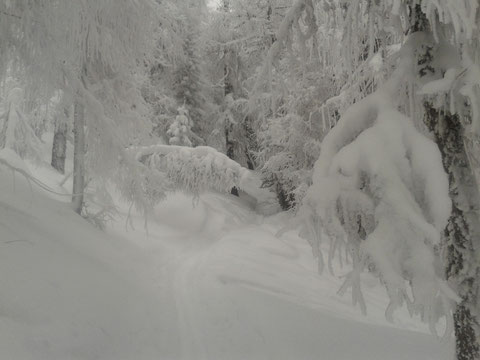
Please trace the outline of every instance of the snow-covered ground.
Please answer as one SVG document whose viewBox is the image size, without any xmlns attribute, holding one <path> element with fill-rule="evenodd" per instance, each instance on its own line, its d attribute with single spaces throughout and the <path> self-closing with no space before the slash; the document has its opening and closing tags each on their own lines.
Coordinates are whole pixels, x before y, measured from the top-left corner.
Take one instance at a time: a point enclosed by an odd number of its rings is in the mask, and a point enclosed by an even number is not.
<svg viewBox="0 0 480 360">
<path fill-rule="evenodd" d="M 24 180 L 0 166 L 0 334 L 0 359 L 111 359 L 119 360 L 182 359 L 228 360 L 233 359 L 343 360 L 452 359 L 452 342 L 441 342 L 430 336 L 425 326 L 401 311 L 397 313 L 394 324 L 387 323 L 383 316 L 387 299 L 377 281 L 366 276 L 364 283 L 368 314 L 364 316 L 352 306 L 348 294 L 342 297 L 335 294 L 342 282 L 340 269 L 336 277 L 327 273 L 319 276 L 309 245 L 292 231 L 279 238 L 274 236 L 288 219 L 286 214 L 264 217 L 255 213 L 241 200 L 229 195 L 205 194 L 193 208 L 191 198 L 176 193 L 166 199 L 149 220 L 147 237 L 141 216 L 133 216 L 134 229 L 126 228 L 124 218 L 111 225 L 106 233 L 96 229 L 73 213 L 67 203 L 51 198 L 34 187 L 32 191 Z M 31 171 L 52 187 L 62 179 L 46 167 L 36 169 L 31 167 Z"/>
</svg>

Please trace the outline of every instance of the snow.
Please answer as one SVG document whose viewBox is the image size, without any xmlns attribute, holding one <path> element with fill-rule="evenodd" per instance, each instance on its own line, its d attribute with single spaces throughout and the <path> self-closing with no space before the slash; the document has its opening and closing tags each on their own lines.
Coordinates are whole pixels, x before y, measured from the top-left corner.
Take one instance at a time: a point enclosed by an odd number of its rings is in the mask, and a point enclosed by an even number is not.
<svg viewBox="0 0 480 360">
<path fill-rule="evenodd" d="M 31 193 L 17 178 L 16 191 L 12 190 L 12 181 L 2 176 L 0 208 L 1 218 L 1 239 L 0 282 L 2 289 L 0 331 L 2 342 L 0 353 L 2 358 L 21 359 L 112 359 L 152 358 L 161 351 L 158 339 L 164 336 L 154 329 L 161 320 L 148 278 L 143 278 L 142 256 L 125 240 L 109 237 L 87 225 L 81 218 L 74 216 L 69 206 L 45 198 L 39 193 Z"/>
<path fill-rule="evenodd" d="M 424 325 L 408 317 L 405 310 L 396 313 L 393 325 L 384 320 L 384 310 L 388 300 L 375 279 L 365 274 L 365 299 L 369 305 L 367 318 L 350 305 L 349 297 L 341 297 L 335 293 L 342 281 L 341 276 L 318 275 L 310 245 L 289 231 L 279 238 L 275 235 L 291 216 L 284 213 L 269 217 L 258 215 L 236 197 L 211 193 L 201 196 L 194 207 L 191 198 L 180 194 L 172 194 L 156 208 L 149 224 L 149 235 L 142 229 L 143 219 L 134 214 L 135 230 L 126 231 L 122 220 L 112 224 L 106 233 L 99 231 L 73 213 L 69 205 L 47 197 L 35 189 L 31 192 L 23 177 L 17 176 L 14 188 L 11 176 L 1 168 L 0 175 L 0 286 L 0 357 L 7 359 L 193 359 L 386 359 L 451 359 L 452 342 L 440 343 L 428 334 Z M 49 175 L 41 180 L 52 186 L 61 181 Z"/>
<path fill-rule="evenodd" d="M 14 168 L 22 171 L 28 174 L 31 172 L 29 170 L 25 163 L 16 152 L 11 149 L 7 148 L 5 148 L 0 150 L 0 162 L 1 162 L 5 165 L 9 165 Z M 5 168 L 1 169 L 5 171 Z"/>
<path fill-rule="evenodd" d="M 377 54 L 373 55 L 369 62 L 369 64 L 374 72 L 379 72 L 382 68 L 383 64 L 383 60 L 381 54 L 382 53 L 375 53 Z"/>
<path fill-rule="evenodd" d="M 443 78 L 436 80 L 430 82 L 424 85 L 418 92 L 418 94 L 425 95 L 430 95 L 440 93 L 442 92 L 445 93 L 450 91 L 455 80 L 456 76 L 456 69 L 452 68 L 447 70 Z"/>
<path fill-rule="evenodd" d="M 453 311 L 460 300 L 467 310 L 475 307 L 477 249 L 467 241 L 477 237 L 478 199 L 464 201 L 478 186 L 468 172 L 480 173 L 476 149 L 480 148 L 479 0 L 289 1 L 222 0 L 197 1 L 111 0 L 52 1 L 6 0 L 0 3 L 1 88 L 0 93 L 0 221 L 0 359 L 407 359 L 453 359 Z M 457 358 L 475 357 L 475 344 L 462 344 L 479 314 L 467 311 L 465 316 L 456 316 Z M 65 177 L 50 167 L 52 130 L 61 130 L 69 144 Z M 72 176 L 72 120 L 76 171 Z M 432 336 L 438 330 L 445 335 L 443 345 Z M 460 156 L 450 156 L 448 148 L 457 148 Z M 70 201 L 73 193 L 77 200 L 74 214 Z M 421 316 L 428 326 L 409 315 Z"/>
</svg>

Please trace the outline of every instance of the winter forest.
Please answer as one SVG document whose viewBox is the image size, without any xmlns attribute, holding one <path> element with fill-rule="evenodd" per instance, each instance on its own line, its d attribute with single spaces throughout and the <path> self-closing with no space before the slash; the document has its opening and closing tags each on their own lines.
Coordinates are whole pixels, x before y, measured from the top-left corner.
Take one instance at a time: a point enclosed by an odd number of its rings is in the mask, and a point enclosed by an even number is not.
<svg viewBox="0 0 480 360">
<path fill-rule="evenodd" d="M 0 359 L 23 360 L 81 359 L 142 360 L 480 360 L 480 2 L 476 0 L 0 0 Z"/>
</svg>

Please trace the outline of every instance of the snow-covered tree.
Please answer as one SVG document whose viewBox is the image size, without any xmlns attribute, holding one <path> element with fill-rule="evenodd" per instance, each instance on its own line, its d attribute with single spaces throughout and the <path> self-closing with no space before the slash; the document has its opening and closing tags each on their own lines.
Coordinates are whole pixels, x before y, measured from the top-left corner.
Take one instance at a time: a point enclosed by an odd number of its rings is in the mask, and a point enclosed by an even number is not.
<svg viewBox="0 0 480 360">
<path fill-rule="evenodd" d="M 210 91 L 208 81 L 204 75 L 204 69 L 205 63 L 202 59 L 203 51 L 203 39 L 200 35 L 204 26 L 203 20 L 206 16 L 205 5 L 200 1 L 193 1 L 184 0 L 173 2 L 166 1 L 160 3 L 159 20 L 154 32 L 155 44 L 152 57 L 146 61 L 149 75 L 142 89 L 143 96 L 152 109 L 152 121 L 154 125 L 154 135 L 168 141 L 166 133 L 176 115 L 178 107 L 185 106 L 188 111 L 193 124 L 190 139 L 193 145 L 203 145 L 210 131 Z"/>
<path fill-rule="evenodd" d="M 168 129 L 167 134 L 170 138 L 169 139 L 169 145 L 176 145 L 192 147 L 192 144 L 189 138 L 189 134 L 191 133 L 191 124 L 190 120 L 188 116 L 188 110 L 184 107 L 180 107 L 178 110 L 178 114 L 175 119 Z"/>
<path fill-rule="evenodd" d="M 75 102 L 74 117 L 74 127 L 75 141 L 73 202 L 77 213 L 82 211 L 85 169 L 99 177 L 112 176 L 120 152 L 146 124 L 140 124 L 145 109 L 136 84 L 141 75 L 137 66 L 148 51 L 144 48 L 148 43 L 148 31 L 155 6 L 148 0 L 135 2 L 125 1 L 34 1 L 20 0 L 0 4 L 2 19 L 9 19 L 6 23 L 2 22 L 4 29 L 1 45 L 9 46 L 7 65 L 26 79 L 27 91 L 37 90 L 39 83 L 54 89 L 60 89 Z"/>
<path fill-rule="evenodd" d="M 275 39 L 275 29 L 284 14 L 287 2 L 270 0 L 262 1 L 241 0 L 233 2 L 229 1 L 220 2 L 218 11 L 214 12 L 205 36 L 208 48 L 207 55 L 209 59 L 209 75 L 214 86 L 214 98 L 219 110 L 214 114 L 215 124 L 207 143 L 224 152 L 230 157 L 244 166 L 251 168 L 257 168 L 256 154 L 259 148 L 259 144 L 257 139 L 259 122 L 248 106 L 248 96 L 255 82 L 256 68 L 261 65 L 263 56 Z"/>
<path fill-rule="evenodd" d="M 198 16 L 198 8 L 188 4 L 181 7 L 184 17 L 183 34 L 183 56 L 178 60 L 173 72 L 173 87 L 178 104 L 184 104 L 188 111 L 193 124 L 192 131 L 203 139 L 206 135 L 205 132 L 207 117 L 209 111 L 208 90 L 204 76 L 203 68 L 203 64 L 200 58 L 200 39 L 199 34 L 202 25 Z M 203 144 L 195 139 L 194 143 L 197 145 Z"/>
<path fill-rule="evenodd" d="M 247 106 L 247 102 L 245 98 L 234 99 L 232 94 L 227 94 L 224 99 L 224 102 L 219 111 L 216 126 L 209 139 L 209 143 L 219 150 L 223 152 L 230 158 L 245 167 L 254 169 L 254 157 L 253 153 L 255 146 L 254 136 L 249 120 Z"/>
<path fill-rule="evenodd" d="M 452 328 L 451 317 L 451 301 L 459 298 L 450 290 L 438 265 L 440 260 L 436 251 L 451 212 L 451 203 L 448 190 L 448 178 L 443 169 L 440 152 L 434 143 L 418 132 L 412 121 L 398 111 L 396 101 L 400 83 L 408 69 L 400 66 L 390 81 L 373 94 L 349 108 L 337 124 L 324 139 L 320 156 L 314 167 L 313 184 L 307 191 L 299 216 L 304 226 L 302 233 L 311 242 L 322 268 L 323 258 L 320 249 L 321 238 L 327 234 L 331 239 L 329 255 L 330 259 L 345 248 L 352 261 L 352 269 L 340 291 L 341 293 L 351 286 L 354 303 L 359 303 L 364 312 L 366 308 L 361 291 L 360 273 L 367 270 L 377 275 L 385 286 L 390 299 L 387 317 L 399 306 L 406 304 L 411 312 L 420 314 L 430 325 L 433 332 L 438 316 L 445 316 L 447 323 L 447 335 Z"/>
<path fill-rule="evenodd" d="M 183 57 L 183 29 L 184 23 L 182 13 L 177 5 L 168 1 L 162 3 L 162 11 L 159 12 L 159 17 L 158 21 L 154 27 L 152 35 L 153 41 L 152 55 L 146 59 L 146 67 L 148 75 L 142 87 L 142 94 L 146 102 L 150 108 L 150 118 L 153 125 L 153 135 L 167 142 L 166 133 L 171 123 L 171 119 L 176 116 L 179 105 L 175 95 L 175 91 L 173 87 L 174 81 L 174 72 L 176 65 Z"/>
</svg>

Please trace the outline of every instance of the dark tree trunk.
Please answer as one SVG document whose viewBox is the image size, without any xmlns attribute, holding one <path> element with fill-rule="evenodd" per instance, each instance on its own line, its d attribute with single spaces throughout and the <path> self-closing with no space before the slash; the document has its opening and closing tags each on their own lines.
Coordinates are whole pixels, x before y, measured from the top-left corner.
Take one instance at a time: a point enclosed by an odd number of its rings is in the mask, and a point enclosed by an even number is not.
<svg viewBox="0 0 480 360">
<path fill-rule="evenodd" d="M 283 186 L 279 183 L 277 183 L 276 188 L 276 192 L 279 203 L 282 209 L 282 210 L 286 211 L 292 209 L 294 205 L 295 200 L 292 194 L 288 194 L 283 188 Z"/>
<path fill-rule="evenodd" d="M 6 145 L 6 139 L 8 124 L 11 107 L 11 104 L 9 104 L 9 107 L 6 114 L 4 118 L 4 122 L 0 133 L 0 149 L 3 149 Z"/>
<path fill-rule="evenodd" d="M 223 68 L 224 74 L 224 96 L 231 94 L 233 97 L 233 86 L 229 78 L 228 59 L 229 49 L 225 47 L 224 50 Z M 234 147 L 235 143 L 231 136 L 232 128 L 232 124 L 225 122 L 225 134 L 226 154 L 230 159 L 234 160 Z M 230 12 L 230 0 L 223 0 L 222 6 L 224 12 Z M 238 190 L 235 186 L 231 190 L 231 195 L 239 196 Z"/>
<path fill-rule="evenodd" d="M 226 149 L 226 154 L 230 159 L 234 160 L 234 141 L 230 138 L 231 132 L 232 124 L 225 124 L 225 129 Z M 239 196 L 238 188 L 234 187 L 231 190 L 231 194 L 237 196 Z"/>
<path fill-rule="evenodd" d="M 248 114 L 244 122 L 244 131 L 246 135 L 246 143 L 244 151 L 245 151 L 245 156 L 247 160 L 247 168 L 250 170 L 254 170 L 256 167 L 255 159 L 253 154 L 258 150 L 258 145 L 255 132 L 252 125 L 252 117 Z"/>
<path fill-rule="evenodd" d="M 63 174 L 64 174 L 65 170 L 66 151 L 67 139 L 67 123 L 62 119 L 56 119 L 55 130 L 52 147 L 52 153 L 51 164 L 54 169 Z"/>
<path fill-rule="evenodd" d="M 73 190 L 72 203 L 75 211 L 79 214 L 81 214 L 83 207 L 85 172 L 85 121 L 84 106 L 80 102 L 76 101 L 74 105 L 74 159 L 73 182 Z"/>
<path fill-rule="evenodd" d="M 450 284 L 454 287 L 461 299 L 454 312 L 454 322 L 456 342 L 456 360 L 480 360 L 478 321 L 478 296 L 480 276 L 479 254 L 476 245 L 480 240 L 480 198 L 473 170 L 470 165 L 464 142 L 464 124 L 470 120 L 461 118 L 456 114 L 452 114 L 436 108 L 431 101 L 424 101 L 424 123 L 432 133 L 442 155 L 442 159 L 445 170 L 449 178 L 449 190 L 452 203 L 452 212 L 445 231 L 446 276 Z M 432 75 L 438 77 L 442 76 L 434 66 L 434 43 L 425 43 L 419 49 L 417 55 L 417 65 L 419 78 Z M 411 10 L 411 32 L 424 32 L 431 35 L 430 25 L 418 2 Z"/>
<path fill-rule="evenodd" d="M 445 232 L 446 244 L 446 274 L 449 281 L 456 289 L 461 301 L 457 306 L 454 313 L 454 321 L 456 341 L 456 354 L 458 360 L 478 360 L 480 357 L 478 337 L 478 321 L 476 311 L 480 277 L 480 269 L 474 243 L 478 243 L 480 234 L 479 227 L 480 219 L 478 209 L 480 202 L 475 178 L 472 170 L 469 165 L 468 156 L 463 142 L 464 132 L 459 116 L 446 113 L 434 108 L 429 102 L 424 103 L 425 111 L 425 123 L 435 136 L 436 141 L 442 154 L 443 163 L 449 177 L 449 185 L 452 202 L 452 213 Z"/>
</svg>

